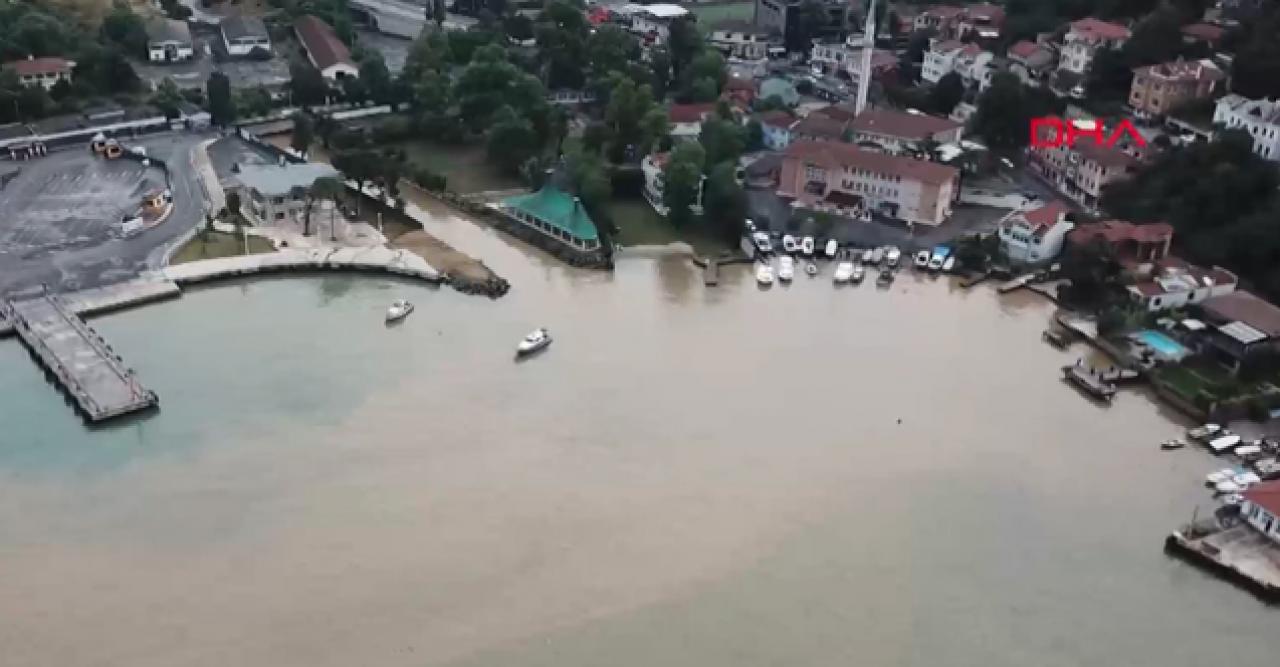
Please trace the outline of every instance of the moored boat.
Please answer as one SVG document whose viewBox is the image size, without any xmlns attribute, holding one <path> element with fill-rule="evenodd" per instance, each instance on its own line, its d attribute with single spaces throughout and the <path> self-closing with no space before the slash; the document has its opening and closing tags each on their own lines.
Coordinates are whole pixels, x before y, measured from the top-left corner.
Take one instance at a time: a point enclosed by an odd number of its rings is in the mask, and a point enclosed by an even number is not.
<svg viewBox="0 0 1280 667">
<path fill-rule="evenodd" d="M 1173 450 L 1180 449 L 1186 446 L 1187 443 L 1183 440 L 1175 438 L 1163 441 L 1160 445 L 1161 450 Z"/>
<path fill-rule="evenodd" d="M 783 250 L 788 253 L 793 253 L 798 251 L 798 245 L 794 237 L 789 234 L 783 235 L 782 242 Z"/>
<path fill-rule="evenodd" d="M 520 356 L 528 355 L 543 349 L 550 345 L 552 340 L 548 330 L 544 328 L 539 328 L 524 337 L 517 345 L 517 355 Z"/>
<path fill-rule="evenodd" d="M 763 254 L 767 254 L 773 252 L 773 244 L 767 233 L 761 232 L 754 232 L 751 236 L 753 243 L 759 252 Z"/>
<path fill-rule="evenodd" d="M 778 279 L 785 282 L 791 281 L 794 275 L 794 258 L 785 255 L 780 259 L 777 274 Z"/>
<path fill-rule="evenodd" d="M 810 257 L 814 254 L 815 248 L 815 239 L 811 236 L 805 236 L 802 240 L 800 246 L 800 250 L 806 257 Z"/>
<path fill-rule="evenodd" d="M 878 247 L 873 250 L 869 262 L 870 264 L 878 266 L 884 259 L 885 253 L 885 249 L 882 247 Z"/>
<path fill-rule="evenodd" d="M 901 255 L 901 251 L 895 246 L 890 246 L 886 252 L 885 259 L 889 267 L 896 267 L 900 261 Z"/>
<path fill-rule="evenodd" d="M 386 313 L 386 322 L 394 322 L 402 319 L 406 317 L 412 312 L 414 308 L 413 304 L 403 299 L 398 299 L 388 309 Z"/>
<path fill-rule="evenodd" d="M 1191 439 L 1199 441 L 1205 441 L 1214 437 L 1221 433 L 1223 429 L 1219 424 L 1213 423 L 1207 423 L 1202 426 L 1191 429 L 1187 431 L 1187 436 Z"/>
<path fill-rule="evenodd" d="M 922 269 L 927 268 L 930 260 L 930 253 L 926 250 L 920 250 L 915 254 L 914 264 L 917 269 Z"/>
<path fill-rule="evenodd" d="M 852 282 L 859 283 L 865 278 L 865 267 L 861 264 L 855 264 L 850 278 Z"/>
<path fill-rule="evenodd" d="M 833 281 L 836 283 L 844 283 L 848 281 L 854 272 L 854 264 L 849 261 L 843 261 L 838 263 L 833 276 Z"/>
<path fill-rule="evenodd" d="M 762 263 L 757 265 L 756 274 L 756 278 L 758 283 L 763 286 L 773 285 L 774 279 L 774 272 L 772 266 L 768 264 Z"/>
<path fill-rule="evenodd" d="M 887 266 L 881 269 L 877 278 L 877 285 L 886 286 L 892 283 L 895 277 L 893 270 Z"/>
<path fill-rule="evenodd" d="M 828 259 L 834 259 L 837 253 L 839 246 L 838 242 L 834 239 L 829 239 L 826 244 L 825 249 L 825 254 Z"/>
<path fill-rule="evenodd" d="M 943 263 L 941 268 L 943 272 L 949 273 L 953 271 L 955 266 L 956 261 L 954 255 L 949 255 Z"/>
</svg>

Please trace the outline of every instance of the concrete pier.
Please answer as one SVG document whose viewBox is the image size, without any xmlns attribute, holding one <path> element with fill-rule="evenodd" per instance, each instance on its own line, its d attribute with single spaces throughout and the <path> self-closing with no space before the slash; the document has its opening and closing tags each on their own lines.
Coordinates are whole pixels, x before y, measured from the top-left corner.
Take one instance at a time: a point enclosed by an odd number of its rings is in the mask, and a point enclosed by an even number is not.
<svg viewBox="0 0 1280 667">
<path fill-rule="evenodd" d="M 154 406 L 159 402 L 156 394 L 142 386 L 131 369 L 125 367 L 122 360 L 98 333 L 77 316 L 68 304 L 56 295 L 43 294 L 26 298 L 6 299 L 0 308 L 11 325 L 34 355 L 78 405 L 88 419 L 97 422 Z"/>
</svg>

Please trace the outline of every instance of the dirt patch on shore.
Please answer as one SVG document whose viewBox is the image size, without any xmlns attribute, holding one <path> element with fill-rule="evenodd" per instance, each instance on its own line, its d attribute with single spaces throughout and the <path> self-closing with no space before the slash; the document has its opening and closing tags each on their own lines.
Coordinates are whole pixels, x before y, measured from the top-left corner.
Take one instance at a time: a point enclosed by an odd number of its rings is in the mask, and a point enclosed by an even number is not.
<svg viewBox="0 0 1280 667">
<path fill-rule="evenodd" d="M 394 248 L 404 249 L 419 255 L 435 268 L 453 279 L 459 279 L 479 283 L 487 282 L 496 279 L 497 275 L 480 261 L 460 252 L 437 238 L 422 230 L 415 230 L 399 235 L 389 245 Z"/>
</svg>

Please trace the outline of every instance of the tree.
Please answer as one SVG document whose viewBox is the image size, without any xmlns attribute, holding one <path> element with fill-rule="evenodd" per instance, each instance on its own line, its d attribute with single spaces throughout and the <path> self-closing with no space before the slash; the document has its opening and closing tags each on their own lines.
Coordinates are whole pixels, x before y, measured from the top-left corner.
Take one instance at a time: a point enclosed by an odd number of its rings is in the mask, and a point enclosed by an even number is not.
<svg viewBox="0 0 1280 667">
<path fill-rule="evenodd" d="M 699 141 L 705 153 L 705 165 L 716 165 L 723 162 L 736 163 L 746 146 L 746 138 L 742 128 L 733 122 L 717 118 L 710 118 L 702 123 Z"/>
<path fill-rule="evenodd" d="M 108 40 L 117 44 L 136 57 L 145 57 L 148 38 L 145 26 L 141 18 L 130 10 L 127 4 L 117 4 L 104 18 L 102 24 L 102 34 Z"/>
<path fill-rule="evenodd" d="M 209 77 L 206 88 L 212 124 L 221 127 L 227 127 L 234 123 L 236 116 L 236 110 L 231 95 L 230 83 L 228 77 L 220 72 L 214 72 Z"/>
<path fill-rule="evenodd" d="M 241 217 L 241 208 L 242 204 L 239 192 L 235 189 L 228 191 L 226 198 L 226 210 L 228 215 L 232 220 L 233 224 L 238 224 Z"/>
<path fill-rule="evenodd" d="M 898 76 L 903 83 L 908 85 L 916 83 L 919 79 L 920 69 L 924 56 L 924 52 L 928 50 L 930 41 L 934 34 L 932 30 L 927 29 L 914 31 L 909 38 L 907 48 L 899 58 Z"/>
<path fill-rule="evenodd" d="M 651 77 L 655 100 L 659 102 L 665 99 L 669 87 L 672 74 L 672 59 L 669 50 L 664 47 L 654 47 L 649 52 Z"/>
<path fill-rule="evenodd" d="M 358 80 L 363 83 L 370 99 L 376 104 L 394 104 L 400 101 L 396 96 L 396 90 L 389 72 L 380 51 L 369 49 L 364 51 L 364 56 L 360 64 Z"/>
<path fill-rule="evenodd" d="M 634 37 L 617 25 L 607 24 L 596 29 L 587 39 L 586 52 L 590 70 L 594 76 L 604 76 L 612 72 L 622 72 L 626 70 L 629 63 L 640 59 L 640 46 Z"/>
<path fill-rule="evenodd" d="M 320 201 L 329 201 L 335 208 L 345 188 L 340 179 L 332 177 L 318 177 L 307 190 L 304 203 L 304 236 L 312 235 L 311 226 L 311 216 L 315 204 Z M 331 234 L 332 230 L 332 208 L 331 210 Z"/>
<path fill-rule="evenodd" d="M 705 160 L 705 154 L 700 144 L 693 142 L 683 142 L 673 150 L 663 172 L 663 203 L 668 209 L 668 218 L 675 226 L 685 226 L 693 219 L 692 207 L 697 204 L 700 198 Z"/>
<path fill-rule="evenodd" d="M 1127 99 L 1131 86 L 1133 73 L 1126 56 L 1122 51 L 1114 49 L 1099 49 L 1095 54 L 1086 83 L 1086 90 L 1090 98 L 1112 101 Z"/>
<path fill-rule="evenodd" d="M 289 86 L 292 104 L 304 106 L 323 104 L 328 96 L 329 88 L 320 72 L 308 63 L 297 61 L 290 64 L 290 79 Z"/>
<path fill-rule="evenodd" d="M 754 152 L 764 149 L 764 136 L 762 123 L 759 120 L 753 119 L 747 123 L 745 135 L 746 147 L 747 152 Z"/>
<path fill-rule="evenodd" d="M 973 131 L 985 138 L 992 148 L 1000 150 L 1020 149 L 1028 144 L 1030 123 L 1033 117 L 1060 114 L 1062 103 L 1048 92 L 1027 90 L 1014 74 L 1000 73 L 993 77 L 991 86 L 979 99 L 977 111 L 972 122 Z"/>
<path fill-rule="evenodd" d="M 929 106 L 933 112 L 942 115 L 949 115 L 955 107 L 963 98 L 965 90 L 963 81 L 957 72 L 949 72 L 940 79 L 929 94 Z"/>
<path fill-rule="evenodd" d="M 306 156 L 313 141 L 315 132 L 314 127 L 315 125 L 311 117 L 306 112 L 296 112 L 292 117 L 292 128 L 291 147 L 301 155 Z"/>
<path fill-rule="evenodd" d="M 1133 29 L 1132 35 L 1122 48 L 1126 62 L 1131 68 L 1171 61 L 1178 57 L 1184 49 L 1183 37 L 1181 33 L 1182 22 L 1177 11 L 1172 9 L 1166 9 L 1152 13 L 1138 23 Z"/>
<path fill-rule="evenodd" d="M 715 236 L 731 244 L 741 236 L 747 209 L 746 194 L 736 180 L 736 165 L 732 162 L 723 162 L 714 166 L 706 181 L 704 209 L 706 220 Z"/>
<path fill-rule="evenodd" d="M 539 145 L 538 136 L 530 122 L 516 113 L 510 106 L 503 106 L 492 116 L 492 124 L 488 132 L 488 158 L 510 173 L 515 173 L 521 164 L 537 152 Z"/>
<path fill-rule="evenodd" d="M 644 142 L 644 135 L 641 123 L 645 116 L 655 107 L 651 90 L 648 86 L 637 87 L 635 83 L 629 79 L 620 79 L 614 88 L 605 115 L 605 119 L 611 130 L 610 160 L 620 162 L 626 159 L 628 150 L 633 150 Z"/>
<path fill-rule="evenodd" d="M 671 70 L 674 77 L 680 78 L 686 67 L 703 48 L 705 44 L 693 23 L 689 19 L 682 17 L 671 22 L 668 31 L 667 51 L 670 55 Z"/>
<path fill-rule="evenodd" d="M 585 80 L 586 46 L 588 27 L 583 13 L 576 7 L 561 0 L 550 0 L 539 15 L 536 23 L 535 34 L 540 56 L 546 69 L 546 85 L 551 88 L 580 88 Z"/>
<path fill-rule="evenodd" d="M 149 100 L 149 103 L 161 110 L 170 119 L 180 116 L 178 107 L 184 100 L 179 89 L 171 78 L 165 77 Z"/>
<path fill-rule="evenodd" d="M 366 149 L 353 149 L 335 152 L 332 161 L 334 167 L 340 171 L 346 179 L 356 183 L 358 191 L 363 192 L 366 186 L 377 179 L 379 175 L 379 164 L 382 158 L 377 151 Z M 361 197 L 357 197 L 357 210 L 359 209 Z"/>
<path fill-rule="evenodd" d="M 655 107 L 647 112 L 640 122 L 642 137 L 640 150 L 641 154 L 648 154 L 668 136 L 670 131 L 670 125 L 667 113 L 664 109 Z"/>
</svg>

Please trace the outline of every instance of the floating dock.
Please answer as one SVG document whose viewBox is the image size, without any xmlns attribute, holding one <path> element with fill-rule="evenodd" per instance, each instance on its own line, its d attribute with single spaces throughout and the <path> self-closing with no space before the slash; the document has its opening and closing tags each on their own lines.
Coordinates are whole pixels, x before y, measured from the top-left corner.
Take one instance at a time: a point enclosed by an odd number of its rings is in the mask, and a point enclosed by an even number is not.
<svg viewBox="0 0 1280 667">
<path fill-rule="evenodd" d="M 31 297 L 6 299 L 0 307 L 6 319 L 33 354 L 72 398 L 90 421 L 97 422 L 152 407 L 159 403 L 155 393 L 143 387 L 132 371 L 96 331 L 88 325 L 58 296 L 47 293 Z"/>
<path fill-rule="evenodd" d="M 709 286 L 713 286 L 718 285 L 719 279 L 719 261 L 713 258 L 708 260 L 706 265 L 704 268 L 704 285 Z"/>
<path fill-rule="evenodd" d="M 1259 532 L 1246 524 L 1242 523 L 1204 535 L 1196 535 L 1183 531 L 1174 532 L 1165 541 L 1165 552 L 1178 556 L 1212 571 L 1252 592 L 1262 600 L 1275 604 L 1280 603 L 1280 545 L 1271 542 Z"/>
<path fill-rule="evenodd" d="M 1065 378 L 1071 381 L 1092 396 L 1099 399 L 1108 401 L 1112 399 L 1116 391 L 1115 385 L 1106 379 L 1104 375 L 1090 368 L 1080 365 L 1070 365 L 1061 367 Z"/>
</svg>

